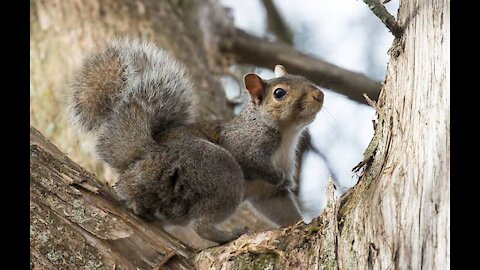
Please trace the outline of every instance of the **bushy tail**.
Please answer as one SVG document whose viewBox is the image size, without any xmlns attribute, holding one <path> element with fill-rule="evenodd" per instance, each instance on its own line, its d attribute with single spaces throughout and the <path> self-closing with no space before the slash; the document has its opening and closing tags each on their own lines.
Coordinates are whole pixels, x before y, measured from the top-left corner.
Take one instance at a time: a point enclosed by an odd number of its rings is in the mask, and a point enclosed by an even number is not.
<svg viewBox="0 0 480 270">
<path fill-rule="evenodd" d="M 196 101 L 189 77 L 184 68 L 174 59 L 164 51 L 151 44 L 127 39 L 117 39 L 87 57 L 82 67 L 77 71 L 71 84 L 72 93 L 69 102 L 70 117 L 77 127 L 83 130 L 93 132 L 98 135 L 97 151 L 103 159 L 115 168 L 122 170 L 145 151 L 154 146 L 153 134 L 175 127 L 191 123 L 195 113 Z"/>
</svg>

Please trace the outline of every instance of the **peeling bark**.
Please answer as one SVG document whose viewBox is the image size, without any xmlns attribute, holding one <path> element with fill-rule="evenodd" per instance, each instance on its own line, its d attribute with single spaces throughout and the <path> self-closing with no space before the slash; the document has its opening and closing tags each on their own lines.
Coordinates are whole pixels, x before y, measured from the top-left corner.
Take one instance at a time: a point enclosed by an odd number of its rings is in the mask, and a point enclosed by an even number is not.
<svg viewBox="0 0 480 270">
<path fill-rule="evenodd" d="M 387 3 L 385 2 L 381 3 L 380 2 L 379 0 L 363 0 L 377 17 L 379 18 L 396 38 L 400 38 L 402 33 L 402 30 L 393 16 L 387 11 L 383 4 Z"/>
</svg>

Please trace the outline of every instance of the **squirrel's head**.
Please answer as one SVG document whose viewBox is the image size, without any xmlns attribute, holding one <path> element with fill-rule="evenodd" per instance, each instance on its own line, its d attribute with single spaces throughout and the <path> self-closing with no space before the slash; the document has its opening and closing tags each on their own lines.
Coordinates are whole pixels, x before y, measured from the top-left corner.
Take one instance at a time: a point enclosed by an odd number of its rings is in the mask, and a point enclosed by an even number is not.
<svg viewBox="0 0 480 270">
<path fill-rule="evenodd" d="M 304 126 L 313 121 L 316 115 L 322 107 L 324 99 L 324 95 L 322 91 L 311 82 L 302 76 L 288 74 L 283 66 L 277 64 L 274 70 L 275 74 L 275 78 L 268 80 L 264 80 L 256 74 L 249 73 L 244 76 L 244 83 L 245 87 L 249 93 L 253 104 L 269 121 L 274 121 L 278 126 L 293 125 Z"/>
</svg>

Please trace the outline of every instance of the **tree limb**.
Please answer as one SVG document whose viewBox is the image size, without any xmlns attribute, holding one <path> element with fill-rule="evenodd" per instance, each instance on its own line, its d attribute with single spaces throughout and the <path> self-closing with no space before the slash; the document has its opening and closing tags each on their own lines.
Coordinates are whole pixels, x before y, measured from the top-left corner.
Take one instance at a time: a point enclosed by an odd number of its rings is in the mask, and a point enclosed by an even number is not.
<svg viewBox="0 0 480 270">
<path fill-rule="evenodd" d="M 30 243 L 32 258 L 32 269 L 83 269 L 89 267 L 101 269 L 150 269 L 160 266 L 164 269 L 192 269 L 191 260 L 196 252 L 167 233 L 157 224 L 147 222 L 133 215 L 118 202 L 107 188 L 100 186 L 94 176 L 84 170 L 58 150 L 55 146 L 46 140 L 40 132 L 31 126 L 30 134 Z"/>
<path fill-rule="evenodd" d="M 400 38 L 402 34 L 403 31 L 396 21 L 395 17 L 392 16 L 386 9 L 382 3 L 381 4 L 379 0 L 363 0 L 368 6 L 373 13 L 379 18 L 396 38 Z M 384 1 L 383 3 L 390 2 L 388 1 Z"/>
<path fill-rule="evenodd" d="M 231 54 L 237 63 L 249 64 L 271 69 L 277 64 L 281 64 L 285 66 L 289 73 L 303 75 L 319 85 L 321 87 L 332 89 L 356 101 L 366 104 L 363 94 L 365 93 L 374 99 L 378 97 L 381 86 L 381 83 L 371 80 L 362 74 L 349 71 L 329 63 L 300 52 L 294 48 L 283 43 L 275 42 L 271 42 L 247 33 L 241 29 L 236 29 L 235 34 L 221 40 L 220 49 L 225 53 Z"/>
<path fill-rule="evenodd" d="M 235 27 L 233 22 L 233 18 L 229 17 L 228 12 L 215 1 L 209 1 L 207 5 L 202 6 L 198 11 L 200 28 L 203 33 L 203 44 L 209 56 L 208 58 L 212 63 L 225 62 L 225 56 L 229 56 L 234 59 L 230 64 L 234 63 L 243 64 L 248 64 L 271 69 L 277 64 L 281 64 L 285 66 L 289 73 L 303 75 L 320 86 L 334 90 L 345 95 L 353 100 L 366 104 L 363 94 L 365 93 L 374 100 L 378 97 L 382 83 L 374 81 L 359 73 L 349 71 L 329 63 L 300 52 L 291 46 L 281 42 L 271 42 L 264 39 L 247 33 Z"/>
</svg>

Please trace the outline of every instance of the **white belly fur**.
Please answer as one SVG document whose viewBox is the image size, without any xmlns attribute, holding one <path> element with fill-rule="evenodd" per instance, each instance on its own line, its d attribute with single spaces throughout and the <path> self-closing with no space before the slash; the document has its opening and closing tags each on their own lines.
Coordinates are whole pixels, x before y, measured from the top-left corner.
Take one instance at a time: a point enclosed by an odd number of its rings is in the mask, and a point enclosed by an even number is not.
<svg viewBox="0 0 480 270">
<path fill-rule="evenodd" d="M 300 137 L 304 128 L 292 128 L 286 131 L 282 135 L 280 145 L 272 157 L 272 161 L 273 165 L 281 169 L 288 175 L 293 179 L 295 171 L 296 157 L 296 151 Z"/>
</svg>

